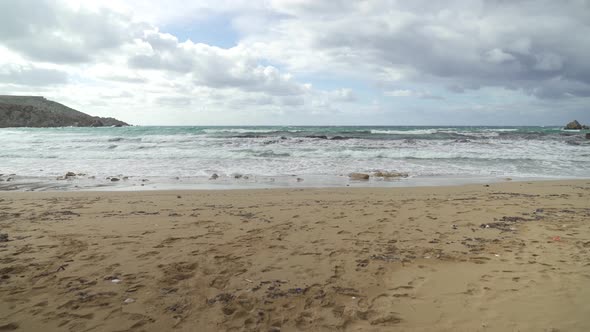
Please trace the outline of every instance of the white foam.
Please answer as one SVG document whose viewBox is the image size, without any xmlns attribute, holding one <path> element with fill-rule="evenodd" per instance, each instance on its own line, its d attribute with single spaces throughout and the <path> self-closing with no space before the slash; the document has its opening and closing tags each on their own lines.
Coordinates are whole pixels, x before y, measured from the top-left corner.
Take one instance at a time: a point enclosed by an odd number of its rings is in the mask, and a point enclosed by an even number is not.
<svg viewBox="0 0 590 332">
<path fill-rule="evenodd" d="M 433 134 L 437 132 L 437 129 L 417 129 L 413 130 L 371 130 L 370 132 L 373 134 L 379 134 L 398 135 L 424 135 Z"/>
<path fill-rule="evenodd" d="M 55 177 L 70 171 L 92 175 L 102 179 L 119 174 L 135 177 L 209 177 L 212 173 L 225 174 L 239 173 L 263 176 L 297 175 L 316 175 L 337 176 L 354 172 L 369 172 L 377 169 L 402 171 L 414 175 L 533 176 L 571 176 L 590 177 L 590 146 L 583 141 L 580 145 L 565 144 L 569 138 L 556 135 L 551 139 L 524 139 L 505 137 L 498 139 L 478 139 L 456 142 L 452 139 L 413 139 L 409 141 L 398 139 L 365 139 L 331 140 L 295 138 L 271 141 L 267 138 L 231 138 L 191 132 L 159 131 L 157 127 L 144 129 L 153 135 L 140 135 L 136 132 L 73 128 L 56 130 L 39 129 L 1 130 L 0 173 Z M 422 135 L 435 132 L 454 132 L 469 135 L 498 135 L 498 129 L 489 132 L 446 128 L 433 129 L 401 130 L 374 129 L 370 131 Z M 252 131 L 247 128 L 220 129 Z M 113 137 L 123 139 L 109 142 Z"/>
<path fill-rule="evenodd" d="M 224 129 L 204 129 L 203 132 L 206 133 L 210 134 L 219 133 L 236 133 L 240 134 L 251 133 L 271 133 L 279 131 L 290 132 L 294 133 L 295 132 L 302 132 L 299 130 L 292 130 L 264 129 L 258 129 L 238 128 L 228 128 Z"/>
</svg>

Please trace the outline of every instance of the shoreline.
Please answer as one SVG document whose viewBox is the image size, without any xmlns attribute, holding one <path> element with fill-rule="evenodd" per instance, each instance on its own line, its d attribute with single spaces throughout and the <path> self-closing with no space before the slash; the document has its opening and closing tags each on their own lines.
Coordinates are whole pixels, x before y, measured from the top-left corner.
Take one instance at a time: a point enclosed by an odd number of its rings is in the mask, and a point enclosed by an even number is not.
<svg viewBox="0 0 590 332">
<path fill-rule="evenodd" d="M 402 178 L 382 178 L 372 177 L 368 180 L 353 180 L 348 176 L 344 175 L 336 176 L 316 175 L 300 176 L 295 175 L 273 176 L 246 176 L 238 178 L 228 177 L 221 177 L 215 180 L 205 177 L 127 177 L 120 176 L 116 182 L 110 181 L 110 178 L 102 179 L 82 176 L 78 177 L 57 179 L 53 177 L 27 177 L 11 175 L 0 180 L 0 192 L 86 192 L 101 192 L 110 191 L 125 192 L 187 190 L 202 190 L 206 191 L 227 190 L 284 189 L 313 189 L 362 188 L 402 188 L 459 186 L 475 184 L 486 184 L 510 182 L 575 181 L 582 181 L 590 178 L 586 177 L 503 177 L 477 176 L 413 176 Z"/>
<path fill-rule="evenodd" d="M 62 128 L 58 130 L 29 129 L 0 131 L 0 138 L 4 143 L 0 160 L 0 190 L 59 190 L 107 188 L 115 190 L 145 187 L 152 189 L 221 189 L 265 187 L 411 186 L 435 184 L 439 185 L 500 180 L 507 177 L 514 178 L 560 179 L 590 176 L 590 141 L 578 133 L 567 133 L 557 128 L 535 127 L 504 128 L 474 127 L 407 127 L 403 126 L 337 127 L 316 126 L 312 127 L 155 127 L 99 128 Z M 397 173 L 409 177 L 390 182 L 372 178 L 377 174 Z M 371 176 L 369 182 L 354 183 L 347 178 L 350 173 L 364 173 Z"/>
<path fill-rule="evenodd" d="M 543 330 L 584 331 L 590 329 L 590 290 L 586 286 L 590 280 L 590 179 L 569 181 L 509 182 L 455 186 L 388 188 L 355 188 L 133 191 L 0 192 L 0 243 L 0 329 L 25 331 L 102 330 L 188 331 L 199 330 L 292 331 L 313 330 L 376 331 L 407 330 L 430 331 L 536 331 Z"/>
</svg>

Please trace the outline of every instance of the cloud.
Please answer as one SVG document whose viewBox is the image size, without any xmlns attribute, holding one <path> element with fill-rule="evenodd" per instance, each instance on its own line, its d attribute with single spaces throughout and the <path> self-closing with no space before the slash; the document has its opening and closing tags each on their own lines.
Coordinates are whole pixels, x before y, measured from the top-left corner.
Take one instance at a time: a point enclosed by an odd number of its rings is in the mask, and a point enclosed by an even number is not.
<svg viewBox="0 0 590 332">
<path fill-rule="evenodd" d="M 31 59 L 56 63 L 79 63 L 88 62 L 98 54 L 106 50 L 112 50 L 131 40 L 141 29 L 142 25 L 132 23 L 128 17 L 106 9 L 92 10 L 82 7 L 76 9 L 66 6 L 65 3 L 47 0 L 5 0 L 0 2 L 0 20 L 2 27 L 0 31 L 0 43 L 1 43 Z"/>
<path fill-rule="evenodd" d="M 387 91 L 384 93 L 386 96 L 395 97 L 406 97 L 414 95 L 412 94 L 414 93 L 410 90 L 395 90 L 391 91 Z"/>
<path fill-rule="evenodd" d="M 240 47 L 226 49 L 193 42 L 189 40 L 181 43 L 174 36 L 156 31 L 146 31 L 142 41 L 147 47 L 143 48 L 144 53 L 133 56 L 129 60 L 129 64 L 132 68 L 172 71 L 177 73 L 190 75 L 194 84 L 215 88 L 236 88 L 249 92 L 264 92 L 274 95 L 300 95 L 306 92 L 307 87 L 303 84 L 298 83 L 293 80 L 291 75 L 282 73 L 276 68 L 272 66 L 265 66 L 258 63 L 257 58 L 250 55 L 247 50 Z"/>
<path fill-rule="evenodd" d="M 560 2 L 546 1 L 450 1 L 434 4 L 430 1 L 378 1 L 335 3 L 328 4 L 305 0 L 273 1 L 274 10 L 290 15 L 267 33 L 250 39 L 251 44 L 294 71 L 318 71 L 346 73 L 356 77 L 355 71 L 363 71 L 368 79 L 380 77 L 385 71 L 401 73 L 401 79 L 452 86 L 457 90 L 486 86 L 498 86 L 530 92 L 541 98 L 548 98 L 549 94 L 536 92 L 558 85 L 556 79 L 561 83 L 561 89 L 576 86 L 568 92 L 575 96 L 586 96 L 586 89 L 580 86 L 590 84 L 590 64 L 583 60 L 590 52 L 590 6 L 587 2 L 573 1 Z M 296 50 L 287 45 L 297 45 Z"/>
<path fill-rule="evenodd" d="M 134 76 L 114 75 L 100 75 L 96 77 L 101 79 L 125 83 L 146 83 L 149 81 L 148 80 L 142 77 Z"/>
<path fill-rule="evenodd" d="M 421 99 L 442 100 L 446 98 L 443 98 L 443 97 L 431 94 L 430 92 L 424 91 L 416 91 L 408 89 L 399 89 L 397 90 L 386 91 L 385 90 L 384 95 L 388 97 L 416 97 Z"/>
<path fill-rule="evenodd" d="M 187 97 L 181 96 L 177 96 L 175 97 L 160 97 L 155 100 L 158 105 L 171 106 L 179 107 L 183 106 L 187 106 L 191 104 L 191 99 Z"/>
<path fill-rule="evenodd" d="M 336 90 L 330 91 L 326 93 L 331 100 L 337 102 L 353 102 L 357 101 L 357 98 L 353 90 L 348 88 L 344 88 Z"/>
<path fill-rule="evenodd" d="M 68 76 L 65 72 L 54 69 L 41 68 L 33 66 L 6 65 L 0 67 L 0 82 L 11 84 L 29 86 L 44 86 L 60 84 L 65 84 L 68 80 Z"/>
<path fill-rule="evenodd" d="M 500 64 L 506 62 L 515 60 L 516 58 L 512 55 L 501 50 L 502 49 L 495 48 L 485 53 L 484 59 L 491 63 L 496 64 Z"/>
<path fill-rule="evenodd" d="M 385 0 L 351 1 L 280 0 L 258 1 L 202 0 L 193 2 L 148 0 L 6 0 L 0 2 L 0 81 L 3 93 L 42 94 L 100 115 L 117 115 L 132 123 L 166 124 L 267 122 L 266 115 L 271 121 L 316 124 L 322 120 L 331 124 L 382 123 L 397 119 L 415 123 L 428 113 L 427 123 L 485 119 L 472 114 L 500 114 L 508 120 L 518 121 L 538 115 L 554 120 L 545 110 L 557 110 L 575 116 L 587 108 L 590 96 L 590 4 L 586 1 L 555 1 L 453 0 L 442 2 Z M 231 44 L 214 35 L 205 43 L 187 27 L 215 31 L 215 23 L 232 32 Z M 520 117 L 509 115 L 508 107 L 518 107 Z"/>
</svg>

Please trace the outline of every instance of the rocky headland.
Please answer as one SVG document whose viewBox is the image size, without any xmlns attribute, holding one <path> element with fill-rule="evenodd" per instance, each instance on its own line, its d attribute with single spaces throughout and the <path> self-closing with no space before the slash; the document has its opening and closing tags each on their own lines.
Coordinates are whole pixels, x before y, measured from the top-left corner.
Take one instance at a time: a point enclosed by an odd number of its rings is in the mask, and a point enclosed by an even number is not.
<svg viewBox="0 0 590 332">
<path fill-rule="evenodd" d="M 0 96 L 0 128 L 13 127 L 66 127 L 70 126 L 77 127 L 130 126 L 127 123 L 110 117 L 106 118 L 96 116 L 92 116 L 68 107 L 62 104 L 52 101 L 40 96 Z"/>
</svg>

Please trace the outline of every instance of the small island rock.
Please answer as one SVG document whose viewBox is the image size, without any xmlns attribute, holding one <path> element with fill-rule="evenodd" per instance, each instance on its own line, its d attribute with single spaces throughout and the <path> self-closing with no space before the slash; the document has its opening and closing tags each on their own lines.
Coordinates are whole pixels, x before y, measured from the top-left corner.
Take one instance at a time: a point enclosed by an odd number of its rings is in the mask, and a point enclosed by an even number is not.
<svg viewBox="0 0 590 332">
<path fill-rule="evenodd" d="M 583 129 L 583 126 L 576 120 L 574 120 L 566 125 L 564 129 L 571 130 L 578 130 Z"/>
</svg>

